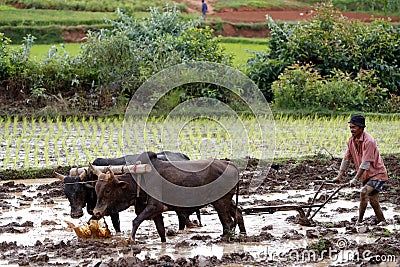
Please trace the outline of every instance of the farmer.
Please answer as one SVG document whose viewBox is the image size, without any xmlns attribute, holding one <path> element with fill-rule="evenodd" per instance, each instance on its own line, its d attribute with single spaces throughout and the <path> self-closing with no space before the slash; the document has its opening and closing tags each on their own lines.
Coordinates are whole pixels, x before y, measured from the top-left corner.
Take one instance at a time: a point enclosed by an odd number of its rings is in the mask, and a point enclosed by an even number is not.
<svg viewBox="0 0 400 267">
<path fill-rule="evenodd" d="M 342 160 L 338 176 L 332 181 L 336 182 L 340 182 L 351 161 L 353 161 L 357 172 L 355 176 L 350 182 L 350 186 L 355 186 L 361 182 L 362 186 L 360 194 L 359 216 L 356 225 L 360 225 L 362 223 L 364 215 L 368 202 L 369 201 L 375 213 L 376 219 L 376 224 L 384 225 L 386 222 L 379 203 L 379 193 L 382 188 L 382 185 L 388 180 L 388 176 L 386 168 L 380 155 L 375 140 L 371 135 L 364 131 L 365 126 L 365 116 L 358 114 L 353 114 L 349 122 L 349 126 L 352 136 L 348 139 L 347 148 L 344 157 Z"/>
<path fill-rule="evenodd" d="M 207 2 L 206 4 L 204 0 L 202 0 L 202 16 L 205 21 L 206 18 L 206 14 L 208 9 Z"/>
</svg>

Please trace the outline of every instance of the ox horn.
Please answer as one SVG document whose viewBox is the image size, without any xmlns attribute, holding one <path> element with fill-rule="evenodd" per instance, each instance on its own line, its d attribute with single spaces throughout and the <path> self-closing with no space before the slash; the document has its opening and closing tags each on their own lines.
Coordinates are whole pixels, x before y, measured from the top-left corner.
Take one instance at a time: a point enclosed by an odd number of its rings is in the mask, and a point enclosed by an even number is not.
<svg viewBox="0 0 400 267">
<path fill-rule="evenodd" d="M 112 179 L 114 179 L 114 172 L 112 171 L 110 166 L 108 166 L 107 169 L 108 173 L 109 172 L 111 180 Z"/>
<path fill-rule="evenodd" d="M 83 181 L 87 174 L 87 170 L 85 169 L 79 176 L 81 181 Z"/>
<path fill-rule="evenodd" d="M 93 164 L 92 166 L 92 163 L 89 162 L 89 166 L 92 172 L 99 177 L 102 173 L 99 169 L 95 168 Z"/>
<path fill-rule="evenodd" d="M 58 173 L 54 171 L 53 174 L 54 172 L 55 177 L 59 179 L 63 182 L 65 181 L 63 180 L 67 177 L 66 176 Z"/>
</svg>

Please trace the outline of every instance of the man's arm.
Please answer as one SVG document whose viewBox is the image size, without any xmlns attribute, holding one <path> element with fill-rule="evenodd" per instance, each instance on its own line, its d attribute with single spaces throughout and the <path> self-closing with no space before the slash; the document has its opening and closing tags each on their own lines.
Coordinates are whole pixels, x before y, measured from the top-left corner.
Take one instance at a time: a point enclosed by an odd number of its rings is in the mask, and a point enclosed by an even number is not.
<svg viewBox="0 0 400 267">
<path fill-rule="evenodd" d="M 348 168 L 350 164 L 350 160 L 349 160 L 345 158 L 343 158 L 339 169 L 339 173 L 335 179 L 334 178 L 333 182 L 338 183 L 340 182 L 344 175 L 344 174 Z"/>
<path fill-rule="evenodd" d="M 360 181 L 360 177 L 364 174 L 365 171 L 369 169 L 370 165 L 370 162 L 366 161 L 362 162 L 358 170 L 356 175 L 355 176 L 350 182 L 350 186 L 355 186 Z"/>
</svg>

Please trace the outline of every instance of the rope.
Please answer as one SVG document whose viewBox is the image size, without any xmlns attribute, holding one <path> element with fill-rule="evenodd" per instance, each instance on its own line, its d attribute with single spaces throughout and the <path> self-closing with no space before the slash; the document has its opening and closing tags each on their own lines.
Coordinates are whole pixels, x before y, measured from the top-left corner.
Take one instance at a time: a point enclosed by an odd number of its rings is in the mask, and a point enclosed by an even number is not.
<svg viewBox="0 0 400 267">
<path fill-rule="evenodd" d="M 139 198 L 140 190 L 140 186 L 141 176 L 139 173 L 137 176 L 137 193 L 136 197 Z"/>
<path fill-rule="evenodd" d="M 77 182 L 63 183 L 66 184 L 80 184 L 93 183 L 97 182 L 97 180 L 95 181 L 89 181 L 81 182 Z"/>
</svg>

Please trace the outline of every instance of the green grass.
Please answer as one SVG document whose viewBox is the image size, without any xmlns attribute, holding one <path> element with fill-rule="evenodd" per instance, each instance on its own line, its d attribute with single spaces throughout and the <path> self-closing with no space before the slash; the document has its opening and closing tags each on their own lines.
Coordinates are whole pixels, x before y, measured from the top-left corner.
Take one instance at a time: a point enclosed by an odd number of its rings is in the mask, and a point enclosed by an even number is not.
<svg viewBox="0 0 400 267">
<path fill-rule="evenodd" d="M 34 25 L 66 25 L 71 26 L 82 25 L 99 24 L 104 23 L 105 18 L 114 19 L 116 18 L 116 14 L 113 12 L 88 12 L 80 11 L 58 10 L 44 10 L 20 9 L 10 8 L 5 10 L 1 9 L 0 25 L 5 26 Z"/>
<path fill-rule="evenodd" d="M 257 44 L 268 45 L 269 41 L 267 38 L 254 38 L 236 37 L 225 37 L 220 41 L 223 43 L 233 43 L 252 44 Z"/>
<path fill-rule="evenodd" d="M 222 42 L 221 45 L 225 48 L 227 52 L 233 54 L 234 58 L 233 65 L 239 69 L 243 69 L 248 59 L 252 54 L 252 52 L 257 51 L 257 52 L 261 51 L 266 50 L 268 46 L 267 44 L 247 43 L 228 43 Z"/>
<path fill-rule="evenodd" d="M 0 3 L 10 5 L 18 3 L 19 5 L 24 7 L 27 9 L 40 9 L 63 10 L 83 11 L 87 11 L 114 12 L 119 8 L 125 11 L 143 12 L 147 12 L 150 7 L 159 7 L 163 8 L 167 4 L 171 7 L 174 3 L 179 9 L 183 10 L 187 9 L 185 4 L 170 1 L 166 0 L 143 0 L 139 1 L 133 0 L 109 0 L 105 1 L 91 0 L 75 0 L 71 1 L 59 0 L 0 0 Z"/>
<path fill-rule="evenodd" d="M 49 50 L 54 46 L 58 48 L 59 49 L 65 49 L 70 55 L 75 56 L 80 52 L 81 48 L 81 44 L 77 43 L 65 43 L 67 44 L 53 45 L 48 44 L 50 45 L 45 44 L 39 45 L 34 45 L 31 50 L 31 59 L 35 58 L 39 59 L 48 53 Z"/>
</svg>

